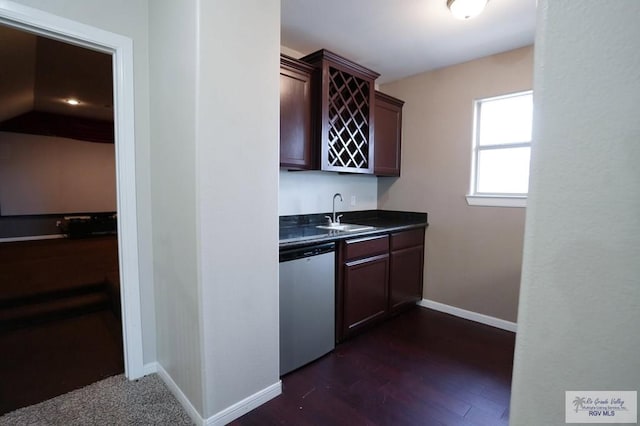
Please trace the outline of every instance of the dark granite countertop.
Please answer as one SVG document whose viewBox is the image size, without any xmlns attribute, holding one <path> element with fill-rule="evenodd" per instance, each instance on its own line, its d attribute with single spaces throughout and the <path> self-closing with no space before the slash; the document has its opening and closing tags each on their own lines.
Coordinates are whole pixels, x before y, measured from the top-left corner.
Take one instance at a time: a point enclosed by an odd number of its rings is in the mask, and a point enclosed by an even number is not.
<svg viewBox="0 0 640 426">
<path fill-rule="evenodd" d="M 370 226 L 375 228 L 363 231 L 349 232 L 316 228 L 327 223 L 326 215 L 332 215 L 329 213 L 302 215 L 280 216 L 280 248 L 292 248 L 312 244 L 335 241 L 357 237 L 373 235 L 428 226 L 427 213 L 381 210 L 368 210 L 362 211 L 338 212 L 343 215 L 340 222 Z"/>
</svg>

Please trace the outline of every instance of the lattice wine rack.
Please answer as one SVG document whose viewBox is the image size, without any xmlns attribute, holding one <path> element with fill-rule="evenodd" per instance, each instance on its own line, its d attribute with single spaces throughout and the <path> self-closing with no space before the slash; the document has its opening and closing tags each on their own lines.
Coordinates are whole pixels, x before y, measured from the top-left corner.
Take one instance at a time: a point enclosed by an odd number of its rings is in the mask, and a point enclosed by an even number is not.
<svg viewBox="0 0 640 426">
<path fill-rule="evenodd" d="M 329 66 L 329 101 L 328 162 L 330 166 L 365 169 L 369 168 L 369 141 L 370 89 L 367 81 Z"/>
<path fill-rule="evenodd" d="M 321 108 L 317 111 L 321 150 L 321 169 L 340 172 L 373 173 L 373 145 L 372 140 L 373 106 L 373 83 L 378 74 L 324 49 L 301 59 L 316 67 L 316 81 L 321 84 L 317 92 L 321 102 Z"/>
</svg>

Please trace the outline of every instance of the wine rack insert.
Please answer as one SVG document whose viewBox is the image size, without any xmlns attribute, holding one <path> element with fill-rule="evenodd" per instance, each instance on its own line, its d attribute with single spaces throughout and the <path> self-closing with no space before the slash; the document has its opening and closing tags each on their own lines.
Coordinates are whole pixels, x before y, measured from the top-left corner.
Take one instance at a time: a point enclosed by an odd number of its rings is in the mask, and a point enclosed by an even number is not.
<svg viewBox="0 0 640 426">
<path fill-rule="evenodd" d="M 369 85 L 367 81 L 329 66 L 329 107 L 328 162 L 330 166 L 369 169 L 369 131 L 370 125 L 369 118 L 370 114 Z"/>
<path fill-rule="evenodd" d="M 315 95 L 319 98 L 316 125 L 321 151 L 321 170 L 357 173 L 373 173 L 373 156 L 374 152 L 373 121 L 374 82 L 378 74 L 333 53 L 326 50 L 321 50 L 301 59 L 317 68 L 314 75 L 316 90 Z"/>
</svg>

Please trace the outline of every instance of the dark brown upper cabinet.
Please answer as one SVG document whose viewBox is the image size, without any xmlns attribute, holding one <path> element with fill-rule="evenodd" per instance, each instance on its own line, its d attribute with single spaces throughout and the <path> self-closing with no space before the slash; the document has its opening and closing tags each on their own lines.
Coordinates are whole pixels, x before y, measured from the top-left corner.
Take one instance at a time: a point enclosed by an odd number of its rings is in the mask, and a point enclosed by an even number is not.
<svg viewBox="0 0 640 426">
<path fill-rule="evenodd" d="M 317 169 L 317 148 L 314 143 L 313 130 L 312 77 L 313 67 L 305 63 L 285 55 L 281 55 L 280 64 L 280 167 L 295 170 L 310 170 Z"/>
<path fill-rule="evenodd" d="M 400 176 L 401 164 L 401 149 L 402 115 L 403 101 L 380 92 L 376 90 L 375 95 L 375 124 L 374 128 L 375 142 L 374 173 L 378 176 Z"/>
<path fill-rule="evenodd" d="M 320 147 L 320 169 L 327 171 L 374 174 L 374 82 L 379 74 L 352 62 L 334 53 L 323 49 L 300 59 L 315 67 L 313 78 L 315 105 L 320 106 L 315 112 L 316 121 L 314 125 Z"/>
</svg>

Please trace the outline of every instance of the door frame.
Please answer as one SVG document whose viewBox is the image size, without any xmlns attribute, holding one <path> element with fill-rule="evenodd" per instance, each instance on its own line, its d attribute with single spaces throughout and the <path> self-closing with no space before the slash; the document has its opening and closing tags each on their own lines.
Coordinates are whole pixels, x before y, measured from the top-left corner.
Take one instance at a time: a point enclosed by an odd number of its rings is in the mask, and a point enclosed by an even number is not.
<svg viewBox="0 0 640 426">
<path fill-rule="evenodd" d="M 121 297 L 125 376 L 131 380 L 144 376 L 144 370 L 138 260 L 138 231 L 136 197 L 135 161 L 133 41 L 126 37 L 6 0 L 0 0 L 0 23 L 11 27 L 112 55 L 114 98 L 114 111 L 117 209 L 119 270 L 121 287 Z"/>
</svg>

